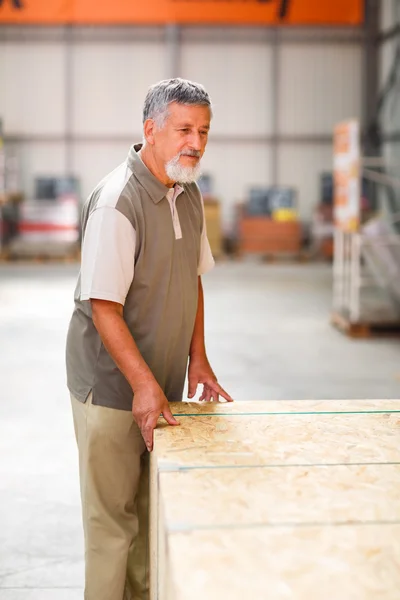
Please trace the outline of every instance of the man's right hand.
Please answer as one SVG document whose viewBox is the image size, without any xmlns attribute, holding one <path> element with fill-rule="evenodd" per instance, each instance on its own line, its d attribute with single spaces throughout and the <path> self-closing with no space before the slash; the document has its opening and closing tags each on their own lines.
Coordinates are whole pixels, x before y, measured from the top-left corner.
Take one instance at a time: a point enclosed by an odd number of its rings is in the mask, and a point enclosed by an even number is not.
<svg viewBox="0 0 400 600">
<path fill-rule="evenodd" d="M 96 299 L 91 299 L 93 321 L 105 347 L 116 364 L 127 380 L 133 390 L 134 396 L 132 409 L 133 415 L 140 429 L 147 448 L 150 452 L 153 447 L 153 432 L 156 426 L 160 413 L 171 426 L 178 424 L 172 415 L 169 406 L 168 401 L 163 392 L 140 353 L 124 319 L 123 312 L 123 307 L 120 303 Z"/>
<path fill-rule="evenodd" d="M 170 409 L 168 401 L 160 386 L 155 382 L 139 388 L 135 390 L 132 408 L 132 412 L 136 422 L 140 428 L 144 441 L 149 452 L 153 450 L 153 432 L 156 427 L 159 416 L 161 413 L 169 425 L 180 425 L 173 416 Z"/>
</svg>

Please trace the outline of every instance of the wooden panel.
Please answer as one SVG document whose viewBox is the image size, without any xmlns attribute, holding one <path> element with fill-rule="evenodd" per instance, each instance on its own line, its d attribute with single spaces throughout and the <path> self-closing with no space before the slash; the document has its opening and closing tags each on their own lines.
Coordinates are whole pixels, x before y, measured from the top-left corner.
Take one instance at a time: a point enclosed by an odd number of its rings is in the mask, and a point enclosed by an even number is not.
<svg viewBox="0 0 400 600">
<path fill-rule="evenodd" d="M 400 400 L 395 399 L 391 400 L 385 399 L 380 400 L 283 400 L 253 401 L 238 401 L 231 403 L 221 402 L 217 403 L 183 402 L 178 402 L 170 403 L 171 409 L 174 415 L 178 416 L 182 414 L 195 415 L 215 414 L 228 415 L 237 413 L 247 415 L 258 415 L 272 413 L 294 413 L 315 412 L 319 413 L 362 412 L 373 412 L 377 411 L 382 412 L 400 412 Z"/>
<path fill-rule="evenodd" d="M 212 254 L 214 258 L 218 258 L 222 252 L 222 234 L 221 211 L 220 203 L 216 200 L 206 199 L 204 201 L 204 206 L 207 234 Z"/>
<path fill-rule="evenodd" d="M 170 535 L 169 540 L 169 564 L 174 567 L 172 573 L 174 588 L 168 600 L 262 600 L 266 599 L 281 600 L 398 600 L 400 585 L 400 525 L 377 526 L 299 527 L 286 527 L 245 530 L 198 531 L 191 533 Z"/>
<path fill-rule="evenodd" d="M 400 464 L 370 465 L 311 466 L 304 467 L 290 466 L 243 468 L 198 469 L 175 472 L 161 472 L 159 482 L 165 516 L 164 525 L 169 532 L 183 531 L 215 526 L 230 527 L 296 523 L 310 524 L 321 523 L 356 523 L 382 521 L 400 521 L 400 468 Z M 210 504 L 210 498 L 218 498 L 218 502 Z"/>
<path fill-rule="evenodd" d="M 181 422 L 179 428 L 160 425 L 155 434 L 155 450 L 152 455 L 153 474 L 152 479 L 153 509 L 152 518 L 156 541 L 157 569 L 153 574 L 152 600 L 237 600 L 269 597 L 274 599 L 325 600 L 327 587 L 332 598 L 397 600 L 400 576 L 400 400 L 361 401 L 297 401 L 237 402 L 233 404 L 174 403 L 171 408 Z"/>
<path fill-rule="evenodd" d="M 301 224 L 297 222 L 277 222 L 265 217 L 248 217 L 242 216 L 239 222 L 240 251 L 246 253 L 299 253 L 301 244 Z"/>
<path fill-rule="evenodd" d="M 262 416 L 206 416 L 180 417 L 180 427 L 171 428 L 162 424 L 155 437 L 159 469 L 165 469 L 188 466 L 295 464 L 327 464 L 373 462 L 400 462 L 400 417 L 399 413 L 379 414 L 370 413 L 326 414 L 320 413 L 306 414 L 273 414 Z"/>
</svg>

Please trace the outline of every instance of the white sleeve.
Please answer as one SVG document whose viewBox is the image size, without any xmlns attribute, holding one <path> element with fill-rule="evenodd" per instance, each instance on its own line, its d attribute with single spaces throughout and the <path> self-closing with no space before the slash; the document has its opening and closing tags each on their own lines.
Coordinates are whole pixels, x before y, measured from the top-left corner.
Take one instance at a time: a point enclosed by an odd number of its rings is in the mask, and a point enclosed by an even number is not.
<svg viewBox="0 0 400 600">
<path fill-rule="evenodd" d="M 211 270 L 215 265 L 207 235 L 205 214 L 204 207 L 204 203 L 202 198 L 201 200 L 202 204 L 203 218 L 203 226 L 201 236 L 200 256 L 198 268 L 198 274 L 199 276 L 204 274 Z"/>
<path fill-rule="evenodd" d="M 91 298 L 109 300 L 124 305 L 126 297 L 133 279 L 135 255 L 136 233 L 131 223 L 121 212 L 111 207 L 102 207 L 95 210 L 89 217 L 84 234 L 82 248 L 81 271 L 81 300 L 87 300 Z"/>
</svg>

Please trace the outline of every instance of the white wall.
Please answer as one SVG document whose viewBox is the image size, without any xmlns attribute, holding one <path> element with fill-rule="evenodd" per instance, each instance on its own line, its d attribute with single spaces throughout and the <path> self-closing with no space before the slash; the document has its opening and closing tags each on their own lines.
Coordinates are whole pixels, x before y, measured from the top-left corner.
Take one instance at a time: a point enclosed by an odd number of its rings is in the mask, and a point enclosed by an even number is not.
<svg viewBox="0 0 400 600">
<path fill-rule="evenodd" d="M 60 134 L 64 133 L 65 96 L 64 92 L 65 88 L 64 68 L 65 60 L 64 47 L 58 43 L 28 44 L 0 43 L 0 115 L 4 123 L 6 133 L 19 134 Z"/>
<path fill-rule="evenodd" d="M 271 107 L 272 103 L 271 82 L 271 48 L 265 44 L 259 43 L 245 43 L 202 43 L 184 44 L 182 48 L 182 77 L 203 83 L 210 94 L 215 107 L 215 116 L 212 126 L 212 133 L 226 135 L 241 135 L 248 136 L 272 133 L 272 118 Z"/>
<path fill-rule="evenodd" d="M 164 78 L 165 49 L 163 44 L 155 42 L 117 43 L 116 44 L 86 43 L 78 43 L 74 46 L 72 56 L 73 89 L 71 110 L 72 132 L 82 139 L 72 144 L 72 169 L 80 178 L 83 197 L 87 197 L 97 182 L 126 158 L 130 145 L 141 141 L 143 100 L 150 85 Z"/>
<path fill-rule="evenodd" d="M 164 77 L 164 48 L 162 44 L 154 43 L 89 44 L 81 43 L 74 46 L 72 65 L 73 79 L 72 128 L 74 133 L 80 135 L 131 135 L 141 131 L 141 120 L 143 100 L 149 86 Z"/>
<path fill-rule="evenodd" d="M 216 193 L 222 201 L 225 229 L 233 222 L 235 202 L 244 199 L 249 186 L 273 184 L 273 144 L 270 136 L 276 131 L 288 138 L 277 145 L 277 184 L 297 186 L 301 218 L 308 220 L 318 199 L 319 173 L 332 167 L 330 138 L 334 124 L 343 119 L 359 116 L 361 111 L 361 47 L 355 44 L 284 41 L 278 51 L 278 88 L 273 88 L 273 45 L 259 34 L 252 39 L 251 31 L 239 39 L 212 37 L 207 41 L 185 35 L 181 45 L 180 72 L 182 76 L 202 82 L 213 98 L 215 115 L 208 149 L 204 158 L 204 170 L 213 174 Z M 90 40 L 74 41 L 70 58 L 71 82 L 67 90 L 65 75 L 68 58 L 64 41 L 11 43 L 0 41 L 0 115 L 4 121 L 6 134 L 34 138 L 17 144 L 23 171 L 23 185 L 27 195 L 32 193 L 34 176 L 38 175 L 64 173 L 67 166 L 67 145 L 64 136 L 68 122 L 71 127 L 72 141 L 70 145 L 72 169 L 80 179 L 83 196 L 87 196 L 98 180 L 123 160 L 131 143 L 140 141 L 142 103 L 149 85 L 168 76 L 167 44 L 163 40 L 133 41 L 96 41 L 93 31 Z M 317 140 L 301 145 L 291 138 L 299 136 L 322 136 L 326 141 Z M 273 101 L 275 94 L 279 99 L 275 123 Z M 72 104 L 66 106 L 68 96 Z"/>
<path fill-rule="evenodd" d="M 73 144 L 72 151 L 73 158 L 72 171 L 79 175 L 82 195 L 85 199 L 101 179 L 124 161 L 128 153 L 130 145 L 129 143 L 119 142 L 112 143 L 108 142 L 81 142 Z"/>
<path fill-rule="evenodd" d="M 281 68 L 280 83 L 279 131 L 285 134 L 331 134 L 336 123 L 344 119 L 361 117 L 361 47 L 349 45 L 341 47 L 335 44 L 307 46 L 303 44 L 289 44 L 282 47 L 280 64 Z"/>
</svg>

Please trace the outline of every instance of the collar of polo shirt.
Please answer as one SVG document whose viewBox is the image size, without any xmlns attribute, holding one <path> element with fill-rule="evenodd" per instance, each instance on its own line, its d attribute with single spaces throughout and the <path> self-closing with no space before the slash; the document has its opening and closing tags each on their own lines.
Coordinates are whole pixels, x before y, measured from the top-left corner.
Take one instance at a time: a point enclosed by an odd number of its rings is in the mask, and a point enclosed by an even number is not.
<svg viewBox="0 0 400 600">
<path fill-rule="evenodd" d="M 138 153 L 144 145 L 140 144 L 131 146 L 128 156 L 128 164 L 134 175 L 147 191 L 154 203 L 158 203 L 165 197 L 166 197 L 170 189 L 161 182 L 154 176 L 141 159 Z"/>
<path fill-rule="evenodd" d="M 159 203 L 165 197 L 168 201 L 170 207 L 175 237 L 178 240 L 182 238 L 182 232 L 179 217 L 176 206 L 176 199 L 185 189 L 176 183 L 172 188 L 170 188 L 161 183 L 149 170 L 142 160 L 139 154 L 143 144 L 139 144 L 131 147 L 128 157 L 128 164 L 135 176 L 140 182 L 146 190 L 155 204 Z"/>
</svg>

